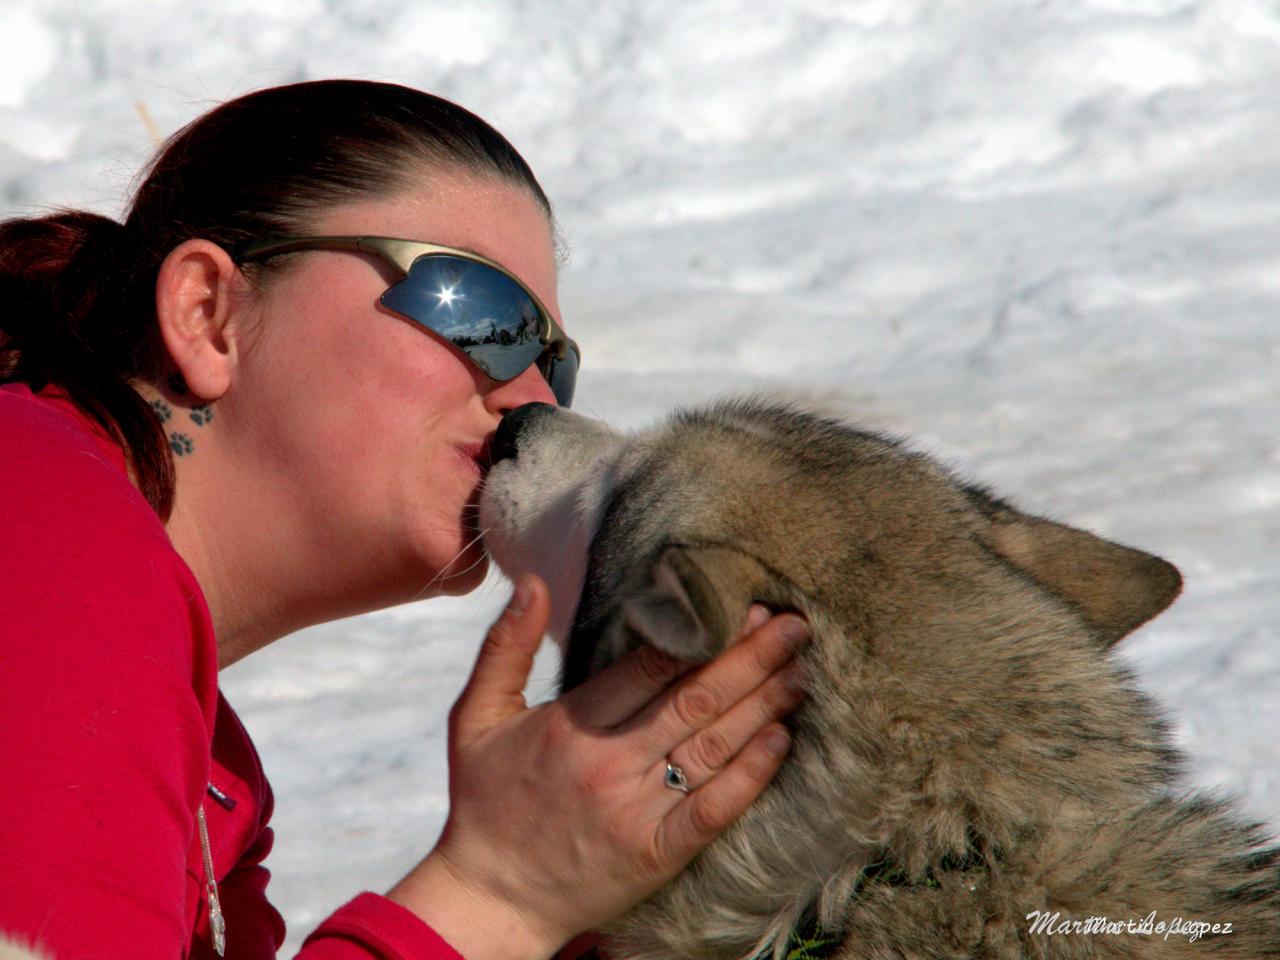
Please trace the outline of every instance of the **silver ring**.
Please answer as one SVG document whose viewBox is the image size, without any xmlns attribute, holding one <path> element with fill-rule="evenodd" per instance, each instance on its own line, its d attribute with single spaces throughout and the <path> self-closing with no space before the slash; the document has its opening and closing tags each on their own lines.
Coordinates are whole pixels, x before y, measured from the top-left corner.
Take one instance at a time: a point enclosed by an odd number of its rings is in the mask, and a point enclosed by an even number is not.
<svg viewBox="0 0 1280 960">
<path fill-rule="evenodd" d="M 686 774 L 681 767 L 667 760 L 664 782 L 667 787 L 681 792 L 687 794 L 691 792 Z"/>
</svg>

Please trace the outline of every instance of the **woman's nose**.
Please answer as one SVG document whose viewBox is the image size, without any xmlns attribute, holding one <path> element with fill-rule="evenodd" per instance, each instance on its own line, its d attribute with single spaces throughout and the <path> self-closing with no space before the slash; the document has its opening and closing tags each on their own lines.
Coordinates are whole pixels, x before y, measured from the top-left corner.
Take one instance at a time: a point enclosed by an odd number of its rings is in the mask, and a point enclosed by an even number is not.
<svg viewBox="0 0 1280 960">
<path fill-rule="evenodd" d="M 501 416 L 525 404 L 536 403 L 556 405 L 556 399 L 549 385 L 535 364 L 511 380 L 499 383 L 489 393 L 486 398 L 488 406 Z"/>
</svg>

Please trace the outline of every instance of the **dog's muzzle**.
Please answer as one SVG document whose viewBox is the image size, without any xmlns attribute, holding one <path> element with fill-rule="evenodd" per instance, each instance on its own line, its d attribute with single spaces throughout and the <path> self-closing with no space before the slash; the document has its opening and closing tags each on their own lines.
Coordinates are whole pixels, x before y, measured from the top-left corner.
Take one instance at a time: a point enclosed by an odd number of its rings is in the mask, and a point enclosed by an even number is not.
<svg viewBox="0 0 1280 960">
<path fill-rule="evenodd" d="M 495 464 L 505 459 L 517 457 L 520 435 L 534 423 L 554 414 L 558 408 L 550 404 L 538 402 L 531 402 L 516 408 L 507 413 L 500 422 L 491 445 L 491 464 Z"/>
</svg>

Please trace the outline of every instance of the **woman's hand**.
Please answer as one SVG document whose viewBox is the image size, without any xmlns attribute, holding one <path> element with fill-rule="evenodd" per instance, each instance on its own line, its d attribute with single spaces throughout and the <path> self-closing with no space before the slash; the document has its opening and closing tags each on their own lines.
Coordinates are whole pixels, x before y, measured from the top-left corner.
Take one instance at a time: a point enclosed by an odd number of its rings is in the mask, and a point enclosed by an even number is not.
<svg viewBox="0 0 1280 960">
<path fill-rule="evenodd" d="M 763 607 L 752 608 L 744 639 L 714 661 L 693 670 L 649 647 L 633 652 L 556 701 L 528 708 L 522 692 L 551 613 L 547 588 L 537 577 L 519 578 L 513 600 L 486 637 L 472 675 L 450 717 L 450 814 L 436 849 L 388 894 L 423 918 L 469 960 L 551 956 L 570 936 L 616 917 L 661 886 L 746 810 L 776 772 L 790 743 L 780 719 L 802 698 L 792 654 L 808 635 L 803 619 L 789 614 L 771 618 Z M 692 792 L 685 794 L 664 785 L 668 757 L 685 771 Z"/>
</svg>

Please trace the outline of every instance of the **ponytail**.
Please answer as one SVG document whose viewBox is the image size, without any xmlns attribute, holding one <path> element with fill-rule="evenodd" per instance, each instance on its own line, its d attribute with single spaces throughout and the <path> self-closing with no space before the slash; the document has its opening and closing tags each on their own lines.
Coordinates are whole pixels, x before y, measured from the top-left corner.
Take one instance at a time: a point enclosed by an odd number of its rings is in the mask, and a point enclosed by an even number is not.
<svg viewBox="0 0 1280 960">
<path fill-rule="evenodd" d="M 161 425 L 143 398 L 129 385 L 135 379 L 153 379 L 159 372 L 161 353 L 153 313 L 121 310 L 122 298 L 106 285 L 123 280 L 118 264 L 127 263 L 125 229 L 112 219 L 84 211 L 67 211 L 44 217 L 0 222 L 0 382 L 24 382 L 36 390 L 55 383 L 120 444 L 143 495 L 163 520 L 169 516 L 173 497 L 173 465 Z"/>
</svg>

